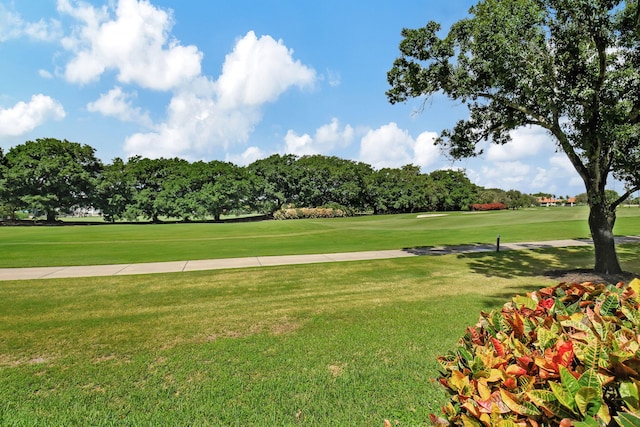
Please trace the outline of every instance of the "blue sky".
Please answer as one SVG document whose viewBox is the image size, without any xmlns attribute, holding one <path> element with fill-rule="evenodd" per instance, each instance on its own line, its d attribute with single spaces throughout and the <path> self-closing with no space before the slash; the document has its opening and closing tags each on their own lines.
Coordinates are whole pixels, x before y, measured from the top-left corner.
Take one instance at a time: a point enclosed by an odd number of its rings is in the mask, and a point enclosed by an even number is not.
<svg viewBox="0 0 640 427">
<path fill-rule="evenodd" d="M 186 1 L 182 0 L 0 0 L 0 145 L 5 151 L 28 140 L 50 137 L 92 145 L 103 162 L 138 155 L 149 157 L 181 157 L 190 160 L 226 160 L 242 166 L 275 153 L 322 154 L 365 162 L 377 168 L 417 164 L 425 173 L 442 168 L 464 168 L 472 181 L 481 186 L 514 189 L 529 193 L 544 191 L 561 196 L 582 193 L 584 187 L 565 156 L 543 132 L 534 128 L 514 131 L 514 142 L 504 146 L 487 146 L 484 157 L 452 163 L 432 142 L 439 132 L 467 115 L 465 107 L 438 96 L 425 103 L 417 99 L 397 106 L 386 102 L 386 74 L 397 55 L 402 27 L 417 28 L 434 19 L 446 27 L 465 16 L 474 1 L 414 0 L 324 0 L 320 2 L 285 0 Z"/>
</svg>

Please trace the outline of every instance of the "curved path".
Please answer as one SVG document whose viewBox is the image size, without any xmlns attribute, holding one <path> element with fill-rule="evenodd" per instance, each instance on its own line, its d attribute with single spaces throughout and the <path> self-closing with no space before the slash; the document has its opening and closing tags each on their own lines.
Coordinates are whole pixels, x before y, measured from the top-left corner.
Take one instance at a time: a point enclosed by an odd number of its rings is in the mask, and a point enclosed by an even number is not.
<svg viewBox="0 0 640 427">
<path fill-rule="evenodd" d="M 286 265 L 370 260 L 432 255 L 430 256 L 458 253 L 496 252 L 496 245 L 467 245 L 465 246 L 435 246 L 407 249 L 321 254 L 270 256 L 219 259 L 126 264 L 83 266 L 66 266 L 22 268 L 0 268 L 0 280 L 25 280 L 59 278 L 88 277 L 130 275 L 241 268 Z M 500 244 L 500 251 L 579 246 L 592 246 L 592 241 L 588 239 L 573 239 L 535 242 L 505 243 Z M 640 243 L 640 236 L 616 237 L 616 243 Z"/>
</svg>

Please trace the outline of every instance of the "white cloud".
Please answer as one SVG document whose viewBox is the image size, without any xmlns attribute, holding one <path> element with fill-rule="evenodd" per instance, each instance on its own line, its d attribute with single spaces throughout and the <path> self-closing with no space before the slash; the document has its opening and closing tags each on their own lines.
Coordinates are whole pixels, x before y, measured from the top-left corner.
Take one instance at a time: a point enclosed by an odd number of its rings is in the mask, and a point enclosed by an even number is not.
<svg viewBox="0 0 640 427">
<path fill-rule="evenodd" d="M 267 157 L 266 153 L 258 147 L 253 146 L 248 148 L 242 153 L 238 155 L 226 154 L 225 161 L 241 166 L 245 166 L 265 157 Z"/>
<path fill-rule="evenodd" d="M 563 154 L 556 154 L 549 158 L 549 162 L 547 167 L 538 167 L 535 176 L 532 180 L 531 186 L 534 190 L 546 192 L 554 194 L 559 191 L 574 191 L 574 195 L 584 191 L 584 183 L 575 170 L 567 156 Z"/>
<path fill-rule="evenodd" d="M 504 162 L 527 159 L 533 157 L 543 151 L 555 146 L 549 135 L 544 129 L 537 127 L 521 127 L 511 132 L 512 141 L 504 145 L 491 144 L 486 152 L 486 160 L 493 162 Z"/>
<path fill-rule="evenodd" d="M 170 90 L 200 74 L 202 54 L 195 46 L 182 46 L 177 39 L 168 38 L 173 25 L 172 12 L 158 9 L 145 0 L 119 0 L 113 17 L 113 11 L 104 7 L 99 10 L 83 2 L 71 4 L 70 0 L 58 0 L 58 10 L 81 21 L 81 26 L 77 28 L 73 35 L 63 40 L 63 46 L 75 55 L 66 65 L 65 76 L 68 81 L 83 84 L 96 80 L 106 71 L 112 69 L 118 71 L 118 80 L 123 83 L 134 83 L 146 88 L 157 90 Z"/>
<path fill-rule="evenodd" d="M 293 51 L 286 47 L 282 40 L 277 41 L 267 35 L 258 38 L 252 30 L 236 41 L 235 48 L 226 56 L 220 77 L 216 80 L 203 75 L 201 67 L 202 54 L 195 45 L 184 46 L 170 34 L 174 24 L 172 11 L 155 7 L 147 0 L 115 0 L 100 9 L 82 1 L 58 0 L 58 11 L 76 19 L 79 23 L 70 36 L 63 39 L 63 47 L 73 54 L 63 73 L 68 81 L 83 84 L 100 79 L 109 70 L 115 71 L 119 82 L 153 90 L 172 91 L 172 97 L 166 109 L 166 119 L 161 123 L 152 124 L 147 113 L 133 106 L 133 95 L 118 87 L 86 106 L 89 110 L 116 117 L 124 121 L 137 121 L 151 130 L 136 133 L 125 138 L 124 150 L 131 155 L 137 154 L 153 158 L 157 157 L 180 156 L 187 158 L 200 158 L 220 148 L 227 149 L 229 145 L 246 142 L 256 126 L 262 119 L 263 104 L 276 101 L 280 95 L 292 87 L 312 88 L 316 80 L 316 72 L 293 58 Z"/>
<path fill-rule="evenodd" d="M 517 189 L 522 191 L 528 186 L 531 180 L 532 167 L 519 161 L 514 161 L 510 162 L 498 162 L 482 165 L 479 172 L 470 172 L 469 175 L 474 183 L 486 188 L 499 188 L 504 190 Z"/>
<path fill-rule="evenodd" d="M 53 19 L 46 21 L 42 19 L 36 22 L 25 22 L 20 15 L 7 9 L 4 5 L 0 4 L 0 42 L 4 42 L 11 39 L 26 37 L 36 40 L 49 42 L 57 39 L 61 37 L 61 25 L 59 21 Z"/>
<path fill-rule="evenodd" d="M 199 90 L 189 87 L 173 96 L 167 109 L 167 119 L 164 123 L 155 126 L 155 132 L 139 133 L 129 136 L 125 142 L 125 151 L 131 154 L 138 154 L 152 158 L 174 156 L 180 156 L 188 158 L 198 157 L 211 152 L 217 148 L 227 148 L 230 144 L 247 141 L 256 124 L 260 121 L 262 116 L 258 107 L 250 107 L 231 109 L 221 107 L 210 90 Z M 206 85 L 200 81 L 199 86 Z"/>
<path fill-rule="evenodd" d="M 48 96 L 38 94 L 32 96 L 30 101 L 27 103 L 21 101 L 11 108 L 5 109 L 0 109 L 0 136 L 16 136 L 24 134 L 31 131 L 49 120 L 60 120 L 64 118 L 66 114 L 61 104 L 57 101 Z"/>
<path fill-rule="evenodd" d="M 310 135 L 306 134 L 302 135 L 297 135 L 293 130 L 289 130 L 285 137 L 285 153 L 291 154 L 302 155 L 311 155 L 320 153 L 313 147 L 313 139 Z"/>
<path fill-rule="evenodd" d="M 367 133 L 361 140 L 360 153 L 360 161 L 367 163 L 376 168 L 396 168 L 408 164 L 414 164 L 424 169 L 438 161 L 440 157 L 440 153 L 437 147 L 431 146 L 437 134 L 430 132 L 423 132 L 415 141 L 407 131 L 399 128 L 396 123 L 392 122 Z"/>
<path fill-rule="evenodd" d="M 314 70 L 293 59 L 293 51 L 289 49 L 283 44 L 282 40 L 276 41 L 269 36 L 263 36 L 258 39 L 252 30 L 236 43 L 234 50 L 226 56 L 221 76 L 217 82 L 217 89 L 220 103 L 223 108 L 236 108 L 246 106 L 251 107 L 274 101 L 291 86 L 308 87 L 312 85 L 316 79 L 316 74 Z"/>
<path fill-rule="evenodd" d="M 125 150 L 129 153 L 151 157 L 170 156 L 196 157 L 233 144 L 246 142 L 256 126 L 262 118 L 261 106 L 266 103 L 275 101 L 283 92 L 294 86 L 305 86 L 313 84 L 316 72 L 291 58 L 292 52 L 281 43 L 267 36 L 258 39 L 253 32 L 249 32 L 246 36 L 238 41 L 233 52 L 226 57 L 222 74 L 215 83 L 204 77 L 198 77 L 176 91 L 167 109 L 167 120 L 156 128 L 154 132 L 133 134 L 125 140 Z"/>
<path fill-rule="evenodd" d="M 105 94 L 102 94 L 99 99 L 94 102 L 87 104 L 88 111 L 101 113 L 106 116 L 111 116 L 117 118 L 122 121 L 129 122 L 136 122 L 148 127 L 152 127 L 152 122 L 147 112 L 143 112 L 140 108 L 133 107 L 131 99 L 136 97 L 136 93 L 124 93 L 120 87 L 116 87 Z"/>
<path fill-rule="evenodd" d="M 423 168 L 430 166 L 440 159 L 441 155 L 441 151 L 439 147 L 434 144 L 434 142 L 438 135 L 434 132 L 423 132 L 417 137 L 414 149 L 414 164 L 421 166 Z"/>
<path fill-rule="evenodd" d="M 53 78 L 53 74 L 47 70 L 41 69 L 38 72 L 39 76 L 46 79 L 51 79 Z"/>
<path fill-rule="evenodd" d="M 353 128 L 348 124 L 341 129 L 338 118 L 333 118 L 329 124 L 326 124 L 317 129 L 313 137 L 308 134 L 298 135 L 292 130 L 288 131 L 285 137 L 285 153 L 300 155 L 327 154 L 338 148 L 342 148 L 350 145 L 354 138 L 355 132 Z"/>
</svg>

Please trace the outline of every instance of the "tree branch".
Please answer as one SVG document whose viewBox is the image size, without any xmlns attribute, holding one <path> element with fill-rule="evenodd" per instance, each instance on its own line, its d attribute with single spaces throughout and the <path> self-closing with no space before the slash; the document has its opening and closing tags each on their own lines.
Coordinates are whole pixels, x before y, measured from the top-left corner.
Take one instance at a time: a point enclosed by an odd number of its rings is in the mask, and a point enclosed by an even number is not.
<svg viewBox="0 0 640 427">
<path fill-rule="evenodd" d="M 640 184 L 629 189 L 621 196 L 615 201 L 611 204 L 609 209 L 613 212 L 619 205 L 636 191 L 640 190 Z"/>
</svg>

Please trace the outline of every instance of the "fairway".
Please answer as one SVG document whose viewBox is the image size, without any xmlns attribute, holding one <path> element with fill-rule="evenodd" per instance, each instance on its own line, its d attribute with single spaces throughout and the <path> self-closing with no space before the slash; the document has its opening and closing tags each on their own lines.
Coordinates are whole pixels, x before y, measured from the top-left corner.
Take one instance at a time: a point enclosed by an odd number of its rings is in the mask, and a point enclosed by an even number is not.
<svg viewBox="0 0 640 427">
<path fill-rule="evenodd" d="M 575 247 L 501 252 L 472 253 L 426 257 L 130 276 L 12 281 L 0 281 L 0 425 L 40 426 L 95 425 L 327 426 L 381 425 L 385 419 L 407 426 L 424 426 L 447 400 L 442 388 L 432 380 L 437 376 L 436 358 L 452 348 L 467 326 L 476 322 L 480 311 L 501 307 L 510 297 L 557 283 L 542 274 L 546 271 L 592 267 L 592 247 Z M 476 214 L 442 213 L 438 216 L 403 215 L 326 220 L 271 221 L 231 224 L 118 225 L 63 227 L 0 227 L 3 266 L 129 262 L 200 258 L 417 247 L 433 245 L 494 242 L 498 233 L 505 242 L 586 237 L 586 209 L 537 209 Z M 640 209 L 621 209 L 615 233 L 636 236 L 640 227 Z M 640 272 L 640 245 L 619 245 L 618 252 L 624 271 Z"/>
<path fill-rule="evenodd" d="M 20 267 L 105 264 L 211 259 L 256 256 L 327 253 L 411 248 L 425 246 L 494 243 L 499 234 L 504 243 L 590 237 L 587 222 L 588 209 L 581 207 L 489 212 L 481 214 L 455 212 L 424 216 L 417 214 L 357 217 L 353 218 L 225 223 L 131 224 L 66 226 L 0 227 L 0 267 Z M 640 208 L 620 208 L 615 231 L 616 235 L 635 235 L 640 229 Z"/>
</svg>

